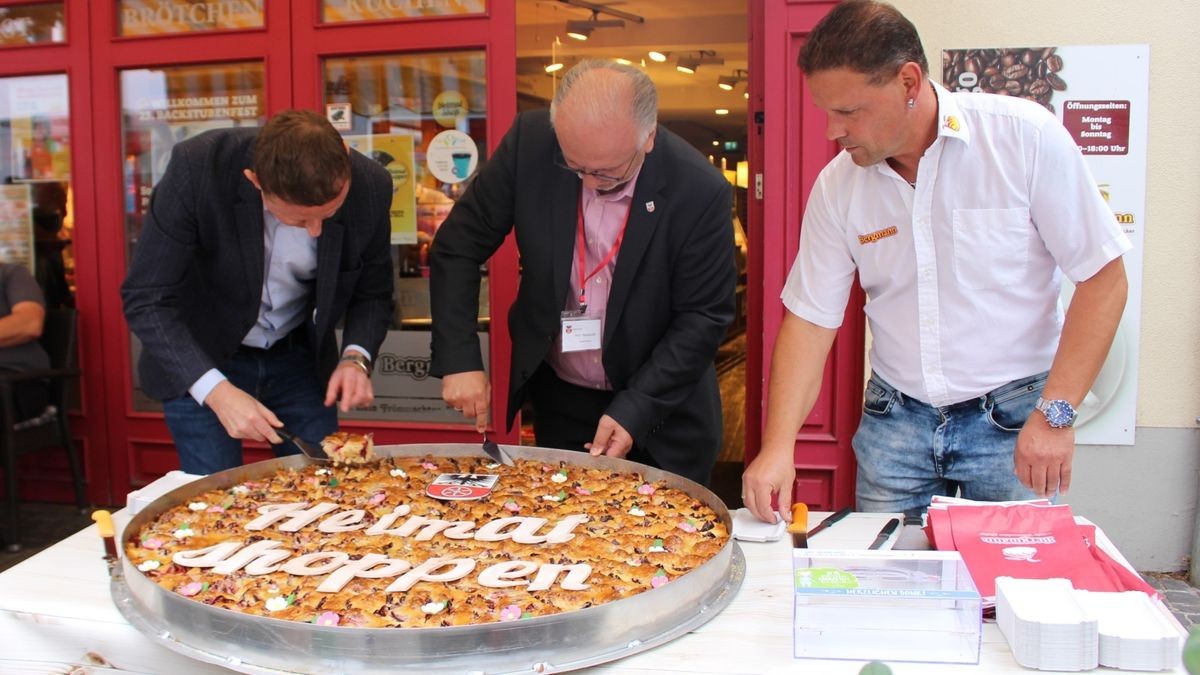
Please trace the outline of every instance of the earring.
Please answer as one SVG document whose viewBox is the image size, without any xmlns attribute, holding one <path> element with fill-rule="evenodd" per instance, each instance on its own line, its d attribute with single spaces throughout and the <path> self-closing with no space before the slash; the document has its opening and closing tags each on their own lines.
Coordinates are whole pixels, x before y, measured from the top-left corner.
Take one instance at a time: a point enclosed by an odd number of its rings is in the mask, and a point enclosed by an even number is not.
<svg viewBox="0 0 1200 675">
<path fill-rule="evenodd" d="M 913 109 L 915 106 L 915 101 L 912 97 L 907 100 L 907 105 L 908 109 Z"/>
</svg>

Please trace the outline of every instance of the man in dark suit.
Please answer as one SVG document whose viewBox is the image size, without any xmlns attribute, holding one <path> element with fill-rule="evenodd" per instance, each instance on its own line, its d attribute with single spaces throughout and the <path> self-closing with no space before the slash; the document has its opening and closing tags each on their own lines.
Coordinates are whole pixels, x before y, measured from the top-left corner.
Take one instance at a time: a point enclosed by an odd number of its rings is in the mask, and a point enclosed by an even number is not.
<svg viewBox="0 0 1200 675">
<path fill-rule="evenodd" d="M 508 427 L 524 400 L 532 403 L 537 444 L 623 457 L 661 467 L 703 483 L 707 481 L 721 445 L 721 408 L 713 358 L 735 311 L 735 269 L 730 186 L 717 169 L 679 137 L 657 125 L 657 98 L 653 83 L 638 69 L 604 61 L 583 61 L 563 77 L 549 112 L 522 113 L 437 233 L 430 255 L 433 328 L 432 373 L 443 378 L 443 399 L 485 430 L 491 391 L 482 364 L 476 330 L 479 269 L 514 228 L 522 264 L 519 295 L 508 316 L 512 342 Z"/>
<path fill-rule="evenodd" d="M 182 470 L 192 473 L 209 473 L 241 464 L 241 439 L 272 442 L 278 455 L 297 451 L 274 431 L 281 426 L 315 444 L 337 428 L 336 401 L 343 411 L 372 402 L 371 365 L 391 321 L 393 285 L 389 239 L 392 180 L 376 162 L 348 149 L 327 120 L 310 111 L 292 110 L 275 115 L 262 129 L 239 128 L 210 131 L 175 145 L 166 173 L 155 188 L 122 292 L 127 323 L 143 344 L 138 370 L 145 393 L 164 400 L 164 415 L 179 452 Z M 333 329 L 344 317 L 341 359 Z"/>
</svg>

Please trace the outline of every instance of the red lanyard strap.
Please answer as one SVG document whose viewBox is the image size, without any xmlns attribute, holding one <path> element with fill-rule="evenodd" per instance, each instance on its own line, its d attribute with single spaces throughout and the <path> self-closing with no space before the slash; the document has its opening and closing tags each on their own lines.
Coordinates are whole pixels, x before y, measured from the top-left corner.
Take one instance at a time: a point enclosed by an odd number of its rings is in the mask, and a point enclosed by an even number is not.
<svg viewBox="0 0 1200 675">
<path fill-rule="evenodd" d="M 583 196 L 581 188 L 577 211 L 578 228 L 577 255 L 580 295 L 579 299 L 580 311 L 586 311 L 586 284 L 609 264 L 619 251 L 632 209 L 632 200 L 626 213 L 624 221 L 613 245 L 596 267 L 590 273 L 584 274 L 586 262 L 586 242 L 583 209 Z"/>
</svg>

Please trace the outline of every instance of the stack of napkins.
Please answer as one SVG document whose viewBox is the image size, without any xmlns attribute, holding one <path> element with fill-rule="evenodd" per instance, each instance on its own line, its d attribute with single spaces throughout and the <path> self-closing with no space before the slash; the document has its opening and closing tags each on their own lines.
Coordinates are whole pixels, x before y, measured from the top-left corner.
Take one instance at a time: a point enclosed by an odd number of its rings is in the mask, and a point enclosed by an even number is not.
<svg viewBox="0 0 1200 675">
<path fill-rule="evenodd" d="M 1028 668 L 1059 671 L 1077 671 L 1093 669 L 1098 665 L 1098 621 L 1089 616 L 1076 600 L 1074 590 L 1070 582 L 1064 579 L 1033 580 L 998 577 L 996 581 L 996 618 L 998 626 L 1010 645 L 1014 657 L 1019 664 Z"/>
<path fill-rule="evenodd" d="M 1135 592 L 1111 593 L 1076 591 L 1076 598 L 1085 611 L 1099 619 L 1099 663 L 1104 666 L 1126 670 L 1154 671 L 1172 669 L 1178 665 L 1182 646 L 1182 636 L 1145 593 Z"/>
<path fill-rule="evenodd" d="M 1018 663 L 1026 667 L 1044 670 L 1075 671 L 1092 669 L 1098 665 L 1125 670 L 1154 671 L 1178 667 L 1183 636 L 1146 594 L 1139 592 L 1092 592 L 1074 589 L 1069 581 L 1064 579 L 1035 580 L 998 577 L 996 581 L 996 620 Z"/>
</svg>

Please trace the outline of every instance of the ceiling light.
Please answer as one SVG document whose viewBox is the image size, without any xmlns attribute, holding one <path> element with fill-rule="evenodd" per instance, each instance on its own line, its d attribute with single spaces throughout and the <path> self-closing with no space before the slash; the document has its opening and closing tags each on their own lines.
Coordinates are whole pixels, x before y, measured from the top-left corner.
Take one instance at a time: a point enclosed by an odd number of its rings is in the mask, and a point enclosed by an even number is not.
<svg viewBox="0 0 1200 675">
<path fill-rule="evenodd" d="M 748 79 L 748 72 L 743 69 L 735 69 L 732 74 L 719 76 L 717 86 L 726 91 L 731 91 L 740 83 Z"/>
<path fill-rule="evenodd" d="M 598 19 L 598 10 L 594 9 L 591 18 L 587 20 L 568 20 L 566 23 L 566 32 L 568 36 L 578 40 L 586 40 L 596 28 L 622 28 L 626 25 L 623 19 L 610 19 L 602 20 Z"/>
<path fill-rule="evenodd" d="M 712 143 L 713 146 L 718 146 L 720 145 L 720 141 L 718 140 L 713 140 Z"/>
<path fill-rule="evenodd" d="M 628 66 L 633 64 L 630 60 L 622 58 L 615 58 L 614 60 L 615 62 L 623 65 L 627 65 Z"/>
<path fill-rule="evenodd" d="M 676 67 L 679 72 L 690 74 L 694 74 L 697 68 L 701 65 L 719 65 L 724 64 L 724 58 L 717 56 L 716 52 L 711 50 L 701 50 L 695 54 L 682 55 L 678 58 Z"/>
<path fill-rule="evenodd" d="M 545 73 L 552 73 L 562 69 L 565 65 L 561 62 L 555 62 L 549 64 L 544 67 Z"/>
<path fill-rule="evenodd" d="M 729 109 L 723 108 L 719 108 L 714 111 L 716 115 L 720 116 L 724 116 L 730 113 Z"/>
<path fill-rule="evenodd" d="M 665 62 L 667 59 L 667 55 L 664 53 L 656 51 L 649 51 L 648 55 L 651 60 L 657 62 Z"/>
</svg>

